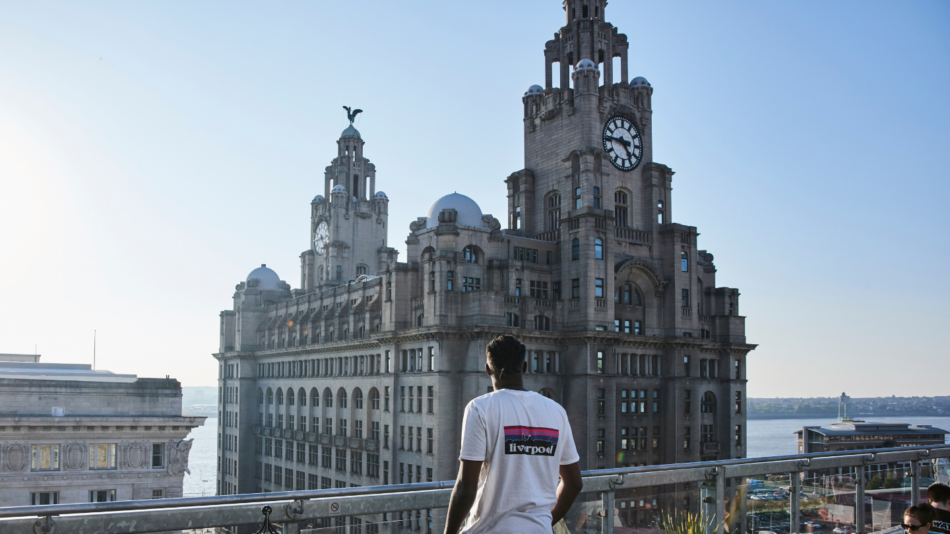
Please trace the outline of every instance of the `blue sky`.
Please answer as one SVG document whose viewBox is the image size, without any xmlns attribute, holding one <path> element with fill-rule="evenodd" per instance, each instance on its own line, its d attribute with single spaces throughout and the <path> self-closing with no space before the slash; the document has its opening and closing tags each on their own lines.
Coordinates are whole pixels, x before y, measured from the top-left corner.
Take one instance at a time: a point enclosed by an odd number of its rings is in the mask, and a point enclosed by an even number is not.
<svg viewBox="0 0 950 534">
<path fill-rule="evenodd" d="M 173 375 L 187 385 L 214 385 L 218 311 L 230 308 L 233 286 L 262 262 L 299 286 L 299 253 L 309 246 L 309 200 L 322 189 L 322 171 L 335 154 L 335 141 L 347 123 L 342 105 L 360 106 L 359 128 L 378 171 L 377 186 L 390 196 L 390 242 L 402 244 L 409 226 L 440 195 L 458 190 L 501 219 L 506 208 L 504 177 L 523 167 L 521 96 L 530 84 L 543 83 L 543 45 L 563 23 L 563 10 L 555 0 L 513 2 L 83 2 L 0 2 L 0 248 L 3 252 L 0 352 L 32 352 L 36 343 L 47 362 L 91 362 L 92 330 L 98 330 L 98 367 L 145 376 Z M 749 360 L 749 396 L 920 395 L 948 394 L 942 377 L 950 375 L 950 352 L 938 334 L 947 328 L 949 289 L 930 268 L 948 263 L 946 214 L 950 68 L 950 4 L 943 2 L 652 2 L 614 0 L 606 17 L 631 39 L 630 74 L 644 76 L 654 85 L 654 157 L 674 169 L 674 220 L 699 227 L 701 247 L 715 254 L 720 286 L 739 287 L 749 341 L 760 344 Z"/>
</svg>

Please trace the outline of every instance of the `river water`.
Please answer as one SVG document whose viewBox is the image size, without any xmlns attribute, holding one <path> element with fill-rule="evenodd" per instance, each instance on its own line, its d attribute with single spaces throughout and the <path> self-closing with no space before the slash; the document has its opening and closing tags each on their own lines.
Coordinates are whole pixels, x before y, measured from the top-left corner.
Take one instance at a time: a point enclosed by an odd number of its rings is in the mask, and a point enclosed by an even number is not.
<svg viewBox="0 0 950 534">
<path fill-rule="evenodd" d="M 826 426 L 833 421 L 826 419 L 766 419 L 747 421 L 748 458 L 797 454 L 797 441 L 793 432 L 805 426 Z M 191 451 L 189 464 L 191 471 L 190 475 L 186 474 L 184 481 L 184 496 L 214 495 L 215 491 L 216 469 L 216 418 L 208 418 L 205 425 L 196 429 L 189 437 L 195 440 Z M 950 417 L 875 417 L 868 420 L 884 422 L 903 422 L 913 424 L 927 424 L 946 430 L 950 430 Z"/>
</svg>

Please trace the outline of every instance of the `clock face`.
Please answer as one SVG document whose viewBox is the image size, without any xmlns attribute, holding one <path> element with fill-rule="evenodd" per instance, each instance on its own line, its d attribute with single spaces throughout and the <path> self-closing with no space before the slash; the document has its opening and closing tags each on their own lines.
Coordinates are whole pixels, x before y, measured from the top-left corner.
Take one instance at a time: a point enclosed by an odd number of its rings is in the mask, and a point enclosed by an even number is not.
<svg viewBox="0 0 950 534">
<path fill-rule="evenodd" d="M 604 149 L 613 165 L 622 171 L 630 171 L 636 168 L 641 160 L 643 152 L 643 143 L 639 131 L 632 121 L 620 115 L 613 117 L 606 122 L 603 132 L 603 141 Z"/>
<path fill-rule="evenodd" d="M 319 255 L 324 255 L 328 237 L 328 226 L 325 221 L 321 221 L 318 225 L 314 233 L 314 252 Z"/>
</svg>

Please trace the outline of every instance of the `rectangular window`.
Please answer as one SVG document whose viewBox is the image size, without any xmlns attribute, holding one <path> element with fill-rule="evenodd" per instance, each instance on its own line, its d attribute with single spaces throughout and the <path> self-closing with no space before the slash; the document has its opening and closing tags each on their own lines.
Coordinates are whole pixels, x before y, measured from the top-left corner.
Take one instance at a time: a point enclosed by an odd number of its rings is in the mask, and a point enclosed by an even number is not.
<svg viewBox="0 0 950 534">
<path fill-rule="evenodd" d="M 302 464 L 306 463 L 306 444 L 299 442 L 296 445 L 296 462 Z"/>
<path fill-rule="evenodd" d="M 362 474 L 362 452 L 353 450 L 350 450 L 350 472 L 354 474 Z"/>
<path fill-rule="evenodd" d="M 281 486 L 283 483 L 283 469 L 278 465 L 274 465 L 273 474 L 273 481 L 276 486 Z"/>
<path fill-rule="evenodd" d="M 335 469 L 338 471 L 346 472 L 346 449 L 335 449 L 334 456 L 335 454 Z"/>
<path fill-rule="evenodd" d="M 681 295 L 682 307 L 689 307 L 689 290 L 687 289 L 682 289 L 681 291 Z"/>
<path fill-rule="evenodd" d="M 379 455 L 367 454 L 367 476 L 374 478 L 379 478 Z"/>
<path fill-rule="evenodd" d="M 434 347 L 428 347 L 428 371 L 435 371 L 435 360 Z"/>
<path fill-rule="evenodd" d="M 454 289 L 454 272 L 452 271 L 447 271 L 446 287 L 447 291 L 453 291 Z"/>
<path fill-rule="evenodd" d="M 738 447 L 742 445 L 742 426 L 740 425 L 736 425 L 735 428 L 735 445 Z"/>
<path fill-rule="evenodd" d="M 558 280 L 557 282 L 552 282 L 552 298 L 555 300 L 561 300 L 561 284 Z"/>
<path fill-rule="evenodd" d="M 736 393 L 735 391 L 735 413 L 737 414 L 741 414 L 742 412 L 742 393 L 737 391 Z"/>
<path fill-rule="evenodd" d="M 600 298 L 604 298 L 604 279 L 596 278 L 595 281 L 595 297 Z"/>
<path fill-rule="evenodd" d="M 31 495 L 31 505 L 50 505 L 59 504 L 59 497 L 58 492 L 33 492 Z"/>
<path fill-rule="evenodd" d="M 319 462 L 319 445 L 308 445 L 308 465 L 317 466 Z"/>
<path fill-rule="evenodd" d="M 571 298 L 580 298 L 580 278 L 576 278 L 571 280 L 572 285 L 571 292 Z"/>
<path fill-rule="evenodd" d="M 405 447 L 405 426 L 400 426 L 400 442 L 399 449 L 404 451 Z"/>
<path fill-rule="evenodd" d="M 433 430 L 432 428 L 427 428 L 427 448 L 426 452 L 431 455 L 433 452 L 434 441 Z"/>
<path fill-rule="evenodd" d="M 390 429 L 389 425 L 384 425 L 383 447 L 383 448 L 388 449 L 389 449 L 389 445 Z"/>
<path fill-rule="evenodd" d="M 431 414 L 434 413 L 434 386 L 427 386 L 427 413 Z"/>
<path fill-rule="evenodd" d="M 688 450 L 690 448 L 691 436 L 691 427 L 684 427 L 684 437 L 683 446 L 684 450 Z"/>
<path fill-rule="evenodd" d="M 383 485 L 388 485 L 389 483 L 389 462 L 384 460 L 383 465 Z"/>
<path fill-rule="evenodd" d="M 321 449 L 321 467 L 326 468 L 330 468 L 332 463 L 331 448 L 327 446 L 323 446 Z"/>
<path fill-rule="evenodd" d="M 405 400 L 406 402 L 405 386 L 400 386 L 400 412 L 405 412 Z"/>
<path fill-rule="evenodd" d="M 90 458 L 89 465 L 90 469 L 116 469 L 116 444 L 92 444 L 89 446 L 90 454 Z M 58 445 L 57 452 L 58 454 Z"/>
<path fill-rule="evenodd" d="M 385 385 L 384 390 L 384 411 L 389 413 L 390 409 L 390 387 Z M 388 356 L 387 361 L 388 363 Z"/>
<path fill-rule="evenodd" d="M 151 462 L 152 468 L 164 468 L 164 444 L 154 443 L 152 446 L 152 460 Z"/>
<path fill-rule="evenodd" d="M 602 351 L 598 351 L 597 356 L 596 367 L 597 365 L 596 372 L 599 374 L 603 374 L 604 370 L 604 354 Z"/>
<path fill-rule="evenodd" d="M 32 456 L 31 469 L 35 471 L 55 470 L 59 469 L 59 444 L 50 444 L 46 445 L 32 445 Z M 109 467 L 114 468 L 115 466 L 114 457 L 112 463 Z M 111 445 L 113 457 L 115 444 Z M 90 462 L 90 468 L 95 468 L 92 462 Z M 96 447 L 95 445 L 90 447 Z"/>
<path fill-rule="evenodd" d="M 89 491 L 89 503 L 106 502 L 112 502 L 116 500 L 116 489 L 110 489 L 108 490 L 93 490 Z"/>
<path fill-rule="evenodd" d="M 266 463 L 263 466 L 264 470 L 263 471 L 263 478 L 265 482 L 272 482 L 272 464 Z"/>
</svg>

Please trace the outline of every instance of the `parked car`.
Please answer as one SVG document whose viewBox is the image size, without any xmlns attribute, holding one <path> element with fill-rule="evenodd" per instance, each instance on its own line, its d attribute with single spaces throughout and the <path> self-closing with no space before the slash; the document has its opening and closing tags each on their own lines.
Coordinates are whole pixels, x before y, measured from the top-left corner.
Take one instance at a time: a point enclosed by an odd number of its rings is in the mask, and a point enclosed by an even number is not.
<svg viewBox="0 0 950 534">
<path fill-rule="evenodd" d="M 833 531 L 834 534 L 855 534 L 855 529 L 848 526 L 845 525 L 836 527 Z"/>
</svg>

